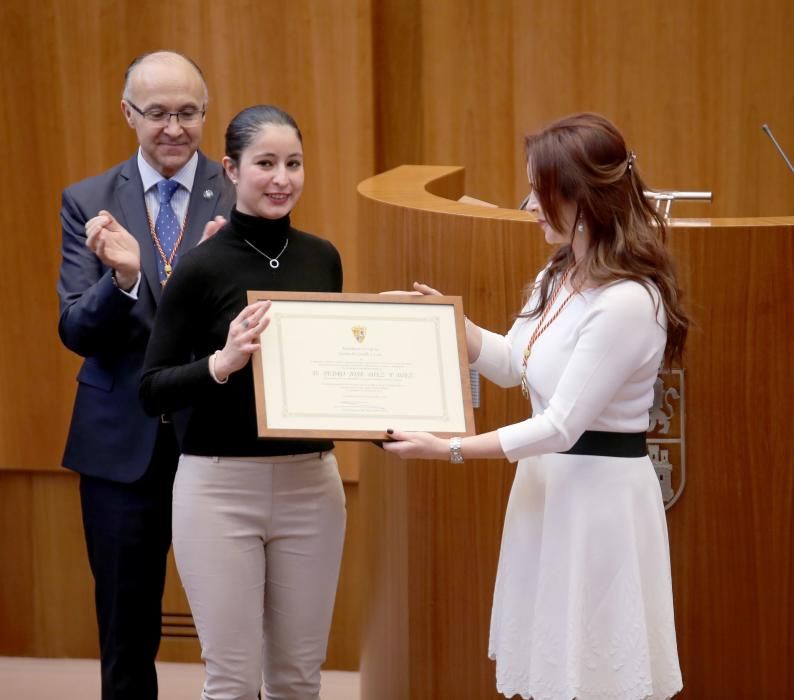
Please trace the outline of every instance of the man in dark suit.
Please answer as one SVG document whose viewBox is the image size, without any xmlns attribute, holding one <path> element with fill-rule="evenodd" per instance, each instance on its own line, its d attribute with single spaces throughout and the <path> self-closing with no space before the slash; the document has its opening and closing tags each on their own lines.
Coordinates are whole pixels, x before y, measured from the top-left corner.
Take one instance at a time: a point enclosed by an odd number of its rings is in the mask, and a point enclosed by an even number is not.
<svg viewBox="0 0 794 700">
<path fill-rule="evenodd" d="M 137 396 L 145 350 L 162 289 L 180 254 L 219 229 L 234 200 L 220 165 L 205 158 L 198 150 L 207 103 L 207 89 L 199 68 L 186 57 L 170 52 L 157 52 L 136 58 L 127 71 L 121 108 L 127 122 L 136 132 L 140 148 L 131 159 L 64 190 L 62 202 L 62 260 L 58 289 L 60 308 L 59 334 L 66 347 L 85 358 L 78 375 L 78 386 L 63 465 L 80 473 L 81 506 L 89 560 L 94 579 L 101 656 L 103 700 L 153 700 L 158 696 L 154 660 L 160 643 L 161 603 L 171 531 L 171 491 L 179 454 L 173 425 L 167 415 L 153 419 L 144 413 Z"/>
</svg>

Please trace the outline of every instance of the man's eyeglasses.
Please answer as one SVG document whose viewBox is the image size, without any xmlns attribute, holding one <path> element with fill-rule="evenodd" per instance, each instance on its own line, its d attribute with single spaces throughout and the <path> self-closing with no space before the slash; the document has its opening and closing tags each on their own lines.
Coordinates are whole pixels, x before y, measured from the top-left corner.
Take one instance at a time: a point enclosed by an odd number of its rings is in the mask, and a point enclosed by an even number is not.
<svg viewBox="0 0 794 700">
<path fill-rule="evenodd" d="M 205 116 L 205 109 L 189 108 L 184 109 L 177 112 L 170 112 L 157 108 L 152 108 L 144 110 L 141 109 L 129 100 L 124 100 L 128 105 L 141 115 L 150 123 L 162 125 L 170 123 L 171 117 L 176 117 L 179 124 L 186 126 L 196 125 Z"/>
</svg>

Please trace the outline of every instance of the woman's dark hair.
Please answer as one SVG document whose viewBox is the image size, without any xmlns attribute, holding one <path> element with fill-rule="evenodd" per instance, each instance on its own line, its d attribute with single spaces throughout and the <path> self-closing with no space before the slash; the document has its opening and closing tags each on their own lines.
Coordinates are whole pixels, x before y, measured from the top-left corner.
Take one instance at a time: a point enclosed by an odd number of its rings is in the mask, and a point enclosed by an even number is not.
<svg viewBox="0 0 794 700">
<path fill-rule="evenodd" d="M 289 126 L 294 129 L 301 144 L 303 143 L 300 129 L 292 116 L 275 106 L 271 105 L 256 105 L 244 109 L 234 116 L 226 129 L 225 138 L 225 155 L 238 164 L 241 155 L 264 126 L 271 125 L 280 125 Z"/>
<path fill-rule="evenodd" d="M 548 302 L 555 279 L 577 261 L 572 280 L 575 289 L 579 280 L 599 286 L 626 279 L 641 283 L 651 292 L 650 282 L 658 289 L 667 317 L 667 342 L 663 359 L 667 365 L 681 361 L 690 319 L 681 306 L 681 294 L 673 260 L 665 245 L 667 230 L 663 219 L 643 194 L 646 187 L 638 172 L 634 154 L 628 151 L 623 137 L 615 126 L 603 116 L 591 113 L 578 113 L 559 120 L 525 139 L 525 144 L 530 182 L 547 219 L 557 231 L 562 232 L 561 207 L 562 203 L 574 203 L 578 210 L 570 232 L 573 238 L 577 221 L 581 218 L 589 233 L 589 247 L 581 260 L 575 261 L 571 244 L 564 245 L 555 252 L 539 284 L 538 303 L 522 316 L 533 318 L 540 315 Z"/>
</svg>

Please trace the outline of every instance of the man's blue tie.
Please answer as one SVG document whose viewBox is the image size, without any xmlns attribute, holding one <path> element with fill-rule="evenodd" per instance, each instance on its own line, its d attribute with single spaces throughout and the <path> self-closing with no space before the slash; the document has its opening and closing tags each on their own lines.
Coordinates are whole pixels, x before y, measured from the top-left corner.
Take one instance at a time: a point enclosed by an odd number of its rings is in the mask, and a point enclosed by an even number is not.
<svg viewBox="0 0 794 700">
<path fill-rule="evenodd" d="M 175 247 L 179 242 L 181 230 L 180 224 L 170 202 L 173 195 L 180 185 L 177 181 L 164 179 L 156 183 L 159 197 L 159 210 L 155 225 L 155 230 L 161 249 L 158 270 L 161 283 L 165 284 L 174 264 L 175 254 Z"/>
</svg>

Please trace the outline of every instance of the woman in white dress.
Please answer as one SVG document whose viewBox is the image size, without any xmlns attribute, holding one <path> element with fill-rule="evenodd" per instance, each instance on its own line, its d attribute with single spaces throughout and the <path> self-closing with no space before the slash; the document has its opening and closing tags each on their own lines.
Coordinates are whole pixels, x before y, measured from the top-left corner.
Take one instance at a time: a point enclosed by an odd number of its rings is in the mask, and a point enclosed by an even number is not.
<svg viewBox="0 0 794 700">
<path fill-rule="evenodd" d="M 644 443 L 659 365 L 680 361 L 688 326 L 671 257 L 665 248 L 666 226 L 643 195 L 645 185 L 619 131 L 606 118 L 585 112 L 559 120 L 526 140 L 527 170 L 532 193 L 527 209 L 536 215 L 547 242 L 558 247 L 527 293 L 524 307 L 506 337 L 467 323 L 467 344 L 471 366 L 502 387 L 521 385 L 532 405 L 533 417 L 486 434 L 445 440 L 426 433 L 392 431 L 384 448 L 404 458 L 463 459 L 504 458 L 519 464 L 507 509 L 493 604 L 489 654 L 496 662 L 497 689 L 505 696 L 550 700 L 665 700 L 683 688 L 676 647 L 666 519 L 659 485 Z M 424 285 L 414 285 L 418 293 L 439 293 Z"/>
</svg>

